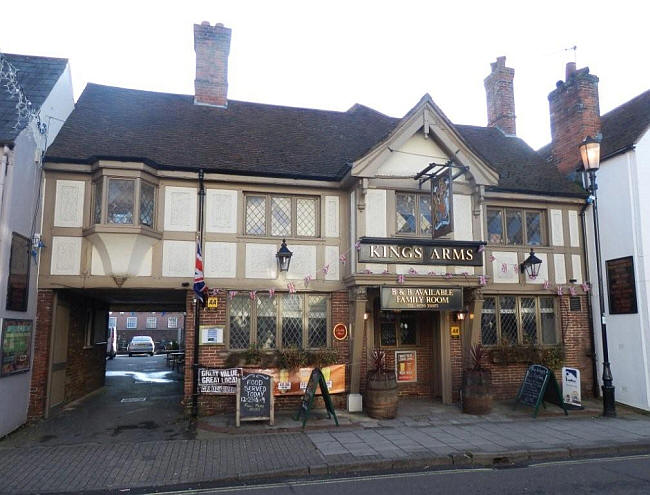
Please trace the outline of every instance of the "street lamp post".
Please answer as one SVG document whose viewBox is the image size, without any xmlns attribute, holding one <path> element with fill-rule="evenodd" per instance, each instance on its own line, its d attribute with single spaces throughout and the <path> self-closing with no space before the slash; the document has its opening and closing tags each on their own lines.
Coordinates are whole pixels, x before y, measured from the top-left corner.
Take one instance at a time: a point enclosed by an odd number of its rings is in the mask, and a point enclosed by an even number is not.
<svg viewBox="0 0 650 495">
<path fill-rule="evenodd" d="M 600 141 L 588 136 L 579 147 L 584 169 L 589 179 L 588 191 L 592 199 L 596 259 L 599 299 L 599 306 L 603 355 L 602 391 L 603 395 L 603 416 L 610 417 L 616 417 L 615 394 L 615 389 L 608 356 L 608 343 L 606 329 L 606 320 L 604 306 L 604 298 L 602 276 L 597 200 L 596 170 L 598 170 L 600 161 Z"/>
</svg>

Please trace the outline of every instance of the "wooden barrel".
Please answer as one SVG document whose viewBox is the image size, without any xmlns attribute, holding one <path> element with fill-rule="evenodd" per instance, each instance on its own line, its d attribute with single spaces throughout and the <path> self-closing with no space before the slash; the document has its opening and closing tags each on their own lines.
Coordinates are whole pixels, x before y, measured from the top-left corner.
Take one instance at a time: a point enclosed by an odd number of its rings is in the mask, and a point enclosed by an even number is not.
<svg viewBox="0 0 650 495">
<path fill-rule="evenodd" d="M 476 371 L 472 370 L 467 370 L 464 374 L 463 379 L 462 400 L 463 412 L 469 414 L 482 415 L 490 412 L 492 403 L 491 386 L 491 373 L 487 370 Z"/>
<path fill-rule="evenodd" d="M 376 419 L 390 419 L 395 418 L 397 414 L 398 394 L 398 389 L 394 371 L 388 371 L 384 373 L 369 372 L 368 377 L 364 404 L 367 415 Z"/>
</svg>

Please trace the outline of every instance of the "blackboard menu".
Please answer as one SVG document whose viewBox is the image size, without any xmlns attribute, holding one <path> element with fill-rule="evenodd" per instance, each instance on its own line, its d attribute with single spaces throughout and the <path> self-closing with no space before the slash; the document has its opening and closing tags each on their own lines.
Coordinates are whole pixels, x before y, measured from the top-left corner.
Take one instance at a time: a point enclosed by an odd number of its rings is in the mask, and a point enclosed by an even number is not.
<svg viewBox="0 0 650 495">
<path fill-rule="evenodd" d="M 240 421 L 255 420 L 263 420 L 270 419 L 272 425 L 273 410 L 272 376 L 259 373 L 253 373 L 242 376 L 238 389 L 237 398 L 237 427 Z"/>
<path fill-rule="evenodd" d="M 234 395 L 236 392 L 237 383 L 242 373 L 241 368 L 218 369 L 216 368 L 199 368 L 199 376 L 198 385 L 199 393 L 208 395 L 212 394 L 219 395 Z"/>
<path fill-rule="evenodd" d="M 325 378 L 322 372 L 319 368 L 314 368 L 311 373 L 309 380 L 306 386 L 305 390 L 298 413 L 294 419 L 299 421 L 302 417 L 302 425 L 304 427 L 309 416 L 318 387 L 320 387 L 322 396 L 325 403 L 328 418 L 333 416 L 335 421 L 336 426 L 338 426 L 338 420 Z"/>
<path fill-rule="evenodd" d="M 606 261 L 607 267 L 608 290 L 609 310 L 609 314 L 628 314 L 637 313 L 637 305 L 633 256 Z"/>
<path fill-rule="evenodd" d="M 519 393 L 519 402 L 532 407 L 536 407 L 540 398 L 543 393 L 545 384 L 549 373 L 549 371 L 546 367 L 539 365 L 531 365 L 527 371 Z"/>
</svg>

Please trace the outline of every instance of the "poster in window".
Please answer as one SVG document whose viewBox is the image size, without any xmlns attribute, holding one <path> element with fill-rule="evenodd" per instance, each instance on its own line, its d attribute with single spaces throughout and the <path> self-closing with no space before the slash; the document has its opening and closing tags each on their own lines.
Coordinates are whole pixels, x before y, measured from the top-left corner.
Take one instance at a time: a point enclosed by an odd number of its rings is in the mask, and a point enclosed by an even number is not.
<svg viewBox="0 0 650 495">
<path fill-rule="evenodd" d="M 27 311 L 29 288 L 30 253 L 31 243 L 29 239 L 20 235 L 13 233 L 12 237 L 10 259 L 10 266 L 7 284 L 7 292 L 6 309 L 16 311 Z"/>
<path fill-rule="evenodd" d="M 416 351 L 395 351 L 395 369 L 397 382 L 400 383 L 417 382 L 417 366 Z"/>
<path fill-rule="evenodd" d="M 452 168 L 448 167 L 446 171 L 435 177 L 431 181 L 431 191 L 432 197 L 431 204 L 432 212 L 433 234 L 434 239 L 441 237 L 453 231 L 453 213 Z"/>
<path fill-rule="evenodd" d="M 28 371 L 30 368 L 32 336 L 32 330 L 33 324 L 32 320 L 24 320 L 4 319 L 2 325 L 2 339 L 0 343 L 0 376 L 4 376 Z"/>
<path fill-rule="evenodd" d="M 606 261 L 607 269 L 608 290 L 609 310 L 610 314 L 630 314 L 637 313 L 637 305 L 635 281 L 633 256 Z"/>
</svg>

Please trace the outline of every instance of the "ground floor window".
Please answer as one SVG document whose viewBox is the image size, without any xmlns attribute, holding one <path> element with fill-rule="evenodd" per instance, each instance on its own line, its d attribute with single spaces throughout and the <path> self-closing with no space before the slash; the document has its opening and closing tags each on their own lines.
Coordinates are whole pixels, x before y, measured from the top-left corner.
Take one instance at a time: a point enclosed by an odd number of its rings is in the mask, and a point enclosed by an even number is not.
<svg viewBox="0 0 650 495">
<path fill-rule="evenodd" d="M 555 307 L 555 298 L 550 297 L 502 295 L 485 297 L 481 317 L 481 340 L 484 345 L 494 345 L 501 343 L 510 345 L 531 343 L 552 345 L 558 342 L 556 314 Z"/>
<path fill-rule="evenodd" d="M 231 349 L 243 349 L 254 346 L 264 349 L 293 348 L 323 348 L 328 346 L 328 332 L 329 296 L 324 294 L 280 294 L 273 297 L 262 295 L 252 299 L 247 295 L 234 296 L 229 303 L 229 345 Z"/>
<path fill-rule="evenodd" d="M 380 316 L 379 335 L 379 341 L 382 347 L 414 346 L 418 344 L 417 337 L 417 321 L 416 314 L 411 312 L 404 312 L 398 313 L 390 311 L 382 311 Z"/>
</svg>

